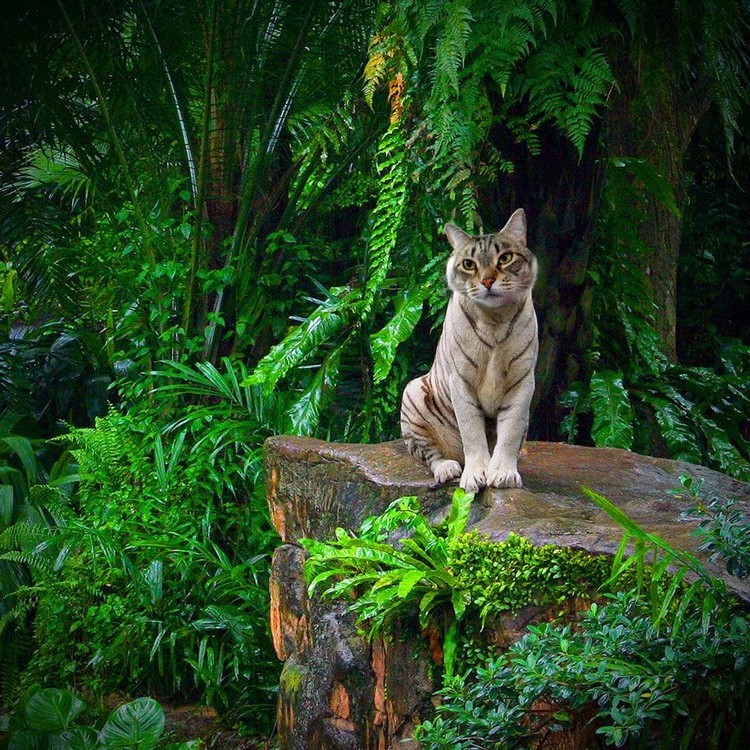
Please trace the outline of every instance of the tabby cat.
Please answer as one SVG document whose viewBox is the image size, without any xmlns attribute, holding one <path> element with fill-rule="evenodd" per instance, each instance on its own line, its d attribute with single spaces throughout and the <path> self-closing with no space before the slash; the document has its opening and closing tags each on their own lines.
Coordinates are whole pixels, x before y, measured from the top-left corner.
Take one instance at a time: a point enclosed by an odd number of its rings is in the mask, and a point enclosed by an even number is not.
<svg viewBox="0 0 750 750">
<path fill-rule="evenodd" d="M 473 237 L 450 223 L 444 227 L 453 251 L 447 265 L 447 282 L 452 293 L 432 369 L 425 375 L 410 382 L 404 391 L 401 408 L 401 429 L 409 452 L 429 466 L 439 484 L 460 476 L 460 486 L 469 492 L 484 487 L 518 487 L 522 485 L 516 462 L 527 432 L 530 404 L 534 389 L 534 369 L 538 351 L 537 322 L 531 294 L 538 267 L 534 255 L 526 246 L 526 218 L 523 209 L 517 209 L 500 232 Z"/>
</svg>

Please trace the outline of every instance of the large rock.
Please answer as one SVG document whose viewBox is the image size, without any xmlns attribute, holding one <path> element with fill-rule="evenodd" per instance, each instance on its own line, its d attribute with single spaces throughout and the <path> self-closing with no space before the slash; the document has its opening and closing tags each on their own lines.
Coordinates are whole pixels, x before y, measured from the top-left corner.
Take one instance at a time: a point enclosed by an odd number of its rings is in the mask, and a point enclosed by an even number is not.
<svg viewBox="0 0 750 750">
<path fill-rule="evenodd" d="M 366 517 L 382 512 L 391 501 L 405 495 L 418 495 L 427 514 L 437 520 L 446 514 L 454 486 L 435 486 L 428 470 L 406 453 L 402 441 L 373 445 L 334 444 L 307 438 L 273 437 L 265 445 L 268 502 L 273 522 L 284 543 L 274 554 L 271 584 L 273 633 L 277 655 L 284 661 L 279 708 L 280 750 L 408 749 L 411 727 L 430 709 L 432 689 L 428 665 L 429 638 L 365 644 L 344 607 L 307 599 L 301 568 L 305 553 L 296 544 L 300 538 L 330 539 L 339 525 L 354 531 Z M 612 500 L 643 527 L 664 537 L 676 548 L 698 553 L 699 540 L 692 534 L 696 523 L 679 519 L 687 501 L 671 494 L 683 474 L 702 480 L 705 494 L 735 498 L 750 512 L 750 486 L 706 468 L 682 462 L 647 457 L 621 450 L 530 442 L 519 465 L 525 488 L 487 491 L 475 501 L 470 526 L 501 542 L 513 531 L 539 544 L 552 543 L 596 553 L 614 554 L 622 538 L 622 529 L 582 494 L 583 485 Z M 728 576 L 720 566 L 708 564 L 715 574 L 724 577 L 735 594 L 750 602 L 750 587 Z"/>
</svg>

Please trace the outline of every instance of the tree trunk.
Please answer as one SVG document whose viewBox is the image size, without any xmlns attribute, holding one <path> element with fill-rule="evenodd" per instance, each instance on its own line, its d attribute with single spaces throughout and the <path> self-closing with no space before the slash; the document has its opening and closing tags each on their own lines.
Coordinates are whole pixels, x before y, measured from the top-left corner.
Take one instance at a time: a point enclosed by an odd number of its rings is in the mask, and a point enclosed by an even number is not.
<svg viewBox="0 0 750 750">
<path fill-rule="evenodd" d="M 636 70 L 633 63 L 634 55 L 631 49 L 616 49 L 610 61 L 619 87 L 619 94 L 613 97 L 606 119 L 606 151 L 608 156 L 636 157 L 646 160 L 666 181 L 674 194 L 678 210 L 684 206 L 683 171 L 684 157 L 698 123 L 708 106 L 709 100 L 698 93 L 699 89 L 687 91 L 669 58 L 668 49 L 651 50 L 638 58 L 650 60 L 648 71 Z M 662 339 L 665 352 L 672 361 L 676 360 L 676 325 L 677 265 L 681 234 L 681 216 L 672 210 L 658 197 L 644 189 L 642 206 L 646 219 L 634 229 L 646 249 L 642 261 L 655 309 L 655 326 Z"/>
</svg>

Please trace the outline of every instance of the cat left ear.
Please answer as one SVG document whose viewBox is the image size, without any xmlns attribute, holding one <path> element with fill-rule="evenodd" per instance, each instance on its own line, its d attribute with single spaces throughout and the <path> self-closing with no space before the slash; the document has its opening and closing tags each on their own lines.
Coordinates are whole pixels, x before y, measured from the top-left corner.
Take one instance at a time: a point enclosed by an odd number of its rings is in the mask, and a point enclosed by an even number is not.
<svg viewBox="0 0 750 750">
<path fill-rule="evenodd" d="M 454 250 L 458 250 L 458 248 L 470 241 L 470 236 L 460 228 L 448 222 L 445 226 L 445 232 L 450 243 Z"/>
<path fill-rule="evenodd" d="M 513 213 L 503 229 L 500 232 L 509 234 L 517 241 L 526 246 L 526 232 L 527 228 L 525 211 L 520 207 Z"/>
</svg>

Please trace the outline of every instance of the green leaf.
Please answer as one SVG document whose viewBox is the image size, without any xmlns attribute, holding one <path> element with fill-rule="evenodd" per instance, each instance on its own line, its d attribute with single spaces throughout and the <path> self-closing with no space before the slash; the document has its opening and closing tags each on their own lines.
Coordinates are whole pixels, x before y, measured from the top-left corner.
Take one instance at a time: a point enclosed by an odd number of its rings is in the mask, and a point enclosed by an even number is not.
<svg viewBox="0 0 750 750">
<path fill-rule="evenodd" d="M 423 303 L 430 293 L 422 284 L 418 284 L 397 296 L 394 301 L 395 309 L 395 314 L 385 327 L 370 337 L 370 343 L 374 366 L 374 382 L 380 382 L 388 376 L 394 359 L 397 347 L 409 338 L 422 315 Z"/>
<path fill-rule="evenodd" d="M 348 340 L 334 349 L 327 355 L 310 383 L 288 412 L 290 424 L 288 432 L 299 435 L 312 435 L 318 426 L 323 408 L 333 394 L 338 382 L 341 354 Z"/>
<path fill-rule="evenodd" d="M 446 520 L 447 530 L 448 530 L 447 539 L 448 542 L 456 541 L 465 531 L 474 497 L 474 493 L 467 493 L 461 488 L 457 488 L 453 493 L 450 513 Z"/>
<path fill-rule="evenodd" d="M 592 436 L 597 447 L 614 447 L 631 450 L 633 439 L 633 414 L 628 393 L 623 384 L 622 373 L 608 370 L 593 373 L 590 385 L 590 401 L 594 416 Z"/>
<path fill-rule="evenodd" d="M 20 459 L 26 473 L 29 485 L 39 481 L 39 466 L 33 446 L 30 440 L 24 437 L 15 436 L 3 436 L 0 440 L 13 450 Z"/>
<path fill-rule="evenodd" d="M 86 726 L 87 727 L 77 727 L 62 734 L 62 739 L 67 746 L 68 750 L 97 750 L 100 746 L 98 733 L 94 728 Z"/>
<path fill-rule="evenodd" d="M 397 590 L 397 596 L 402 599 L 406 598 L 416 585 L 423 579 L 424 575 L 423 571 L 418 570 L 416 571 L 409 571 L 404 574 Z"/>
<path fill-rule="evenodd" d="M 59 732 L 68 728 L 73 721 L 85 708 L 85 703 L 75 694 L 69 690 L 58 688 L 47 688 L 39 691 L 30 697 L 25 707 L 26 720 L 31 728 L 44 731 Z"/>
<path fill-rule="evenodd" d="M 654 407 L 654 415 L 659 426 L 662 436 L 667 444 L 672 458 L 678 459 L 694 463 L 701 463 L 701 452 L 693 426 L 693 421 L 689 414 L 684 412 L 679 405 L 662 398 L 652 396 L 648 394 L 640 394 L 642 399 Z"/>
<path fill-rule="evenodd" d="M 402 121 L 392 123 L 378 145 L 376 165 L 379 174 L 377 203 L 373 211 L 367 249 L 368 257 L 367 279 L 361 312 L 363 316 L 371 311 L 375 299 L 382 289 L 391 265 L 391 255 L 396 245 L 399 230 L 403 221 L 408 193 L 408 159 Z"/>
<path fill-rule="evenodd" d="M 319 305 L 308 318 L 295 328 L 260 361 L 254 371 L 242 382 L 240 386 L 261 385 L 265 394 L 271 394 L 278 381 L 303 362 L 324 343 L 332 337 L 348 323 L 350 318 L 359 308 L 361 293 L 359 289 L 346 289 L 330 290 L 331 297 Z"/>
<path fill-rule="evenodd" d="M 165 724 L 164 712 L 158 702 L 150 698 L 140 698 L 119 707 L 112 712 L 100 733 L 102 743 L 107 750 L 152 750 L 157 744 L 163 732 Z"/>
<path fill-rule="evenodd" d="M 451 677 L 454 673 L 455 663 L 458 644 L 458 623 L 454 620 L 447 629 L 444 636 L 443 645 L 443 657 L 446 677 Z"/>
<path fill-rule="evenodd" d="M 50 750 L 50 735 L 39 730 L 31 729 L 24 729 L 13 733 L 7 745 L 7 750 Z"/>
<path fill-rule="evenodd" d="M 618 156 L 610 160 L 612 168 L 621 169 L 635 177 L 641 184 L 647 194 L 662 202 L 669 212 L 678 218 L 680 214 L 674 192 L 668 178 L 657 171 L 651 163 L 642 158 Z"/>
<path fill-rule="evenodd" d="M 466 609 L 467 601 L 466 595 L 461 590 L 453 590 L 451 594 L 451 601 L 455 615 L 456 620 L 460 620 L 463 616 Z"/>
<path fill-rule="evenodd" d="M 13 519 L 14 507 L 14 491 L 12 485 L 0 485 L 0 530 L 10 525 Z"/>
</svg>

